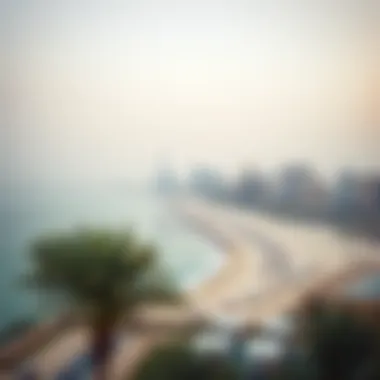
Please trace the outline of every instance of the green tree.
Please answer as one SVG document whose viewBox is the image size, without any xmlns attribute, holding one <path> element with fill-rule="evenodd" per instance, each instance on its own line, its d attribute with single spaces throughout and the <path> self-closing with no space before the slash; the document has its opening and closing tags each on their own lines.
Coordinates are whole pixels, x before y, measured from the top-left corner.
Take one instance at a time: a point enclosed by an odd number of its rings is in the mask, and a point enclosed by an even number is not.
<svg viewBox="0 0 380 380">
<path fill-rule="evenodd" d="M 92 355 L 93 371 L 97 379 L 105 379 L 107 375 L 107 364 L 111 353 L 112 339 L 116 324 L 120 322 L 126 317 L 130 316 L 137 306 L 157 302 L 178 302 L 179 298 L 175 287 L 159 263 L 157 255 L 153 246 L 141 243 L 132 232 L 123 232 L 106 230 L 86 229 L 81 229 L 57 235 L 51 235 L 38 239 L 32 248 L 32 272 L 29 279 L 34 284 L 55 294 L 64 295 L 69 302 L 87 318 L 93 332 Z"/>
<path fill-rule="evenodd" d="M 319 374 L 319 378 L 328 380 L 339 379 L 355 380 L 358 379 L 378 379 L 380 374 L 378 365 L 375 363 L 380 363 L 379 357 L 380 339 L 375 329 L 352 313 L 338 306 L 327 305 L 322 303 L 315 303 L 305 316 L 304 331 L 304 346 L 309 356 L 310 361 L 317 370 Z"/>
</svg>

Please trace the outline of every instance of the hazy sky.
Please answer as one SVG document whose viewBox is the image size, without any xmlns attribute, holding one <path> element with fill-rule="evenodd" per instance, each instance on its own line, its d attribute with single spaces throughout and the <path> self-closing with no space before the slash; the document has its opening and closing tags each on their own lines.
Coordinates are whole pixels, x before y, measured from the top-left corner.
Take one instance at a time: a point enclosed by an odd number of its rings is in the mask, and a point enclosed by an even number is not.
<svg viewBox="0 0 380 380">
<path fill-rule="evenodd" d="M 3 6 L 2 55 L 5 59 L 2 94 L 6 102 L 0 147 L 5 156 L 1 169 L 2 178 L 37 179 L 117 178 L 126 175 L 145 176 L 165 157 L 170 159 L 179 170 L 186 170 L 190 165 L 202 162 L 218 165 L 229 172 L 242 164 L 270 168 L 287 161 L 304 160 L 329 173 L 344 165 L 364 167 L 380 164 L 380 132 L 373 113 L 375 98 L 370 91 L 376 69 L 376 12 L 362 1 L 318 1 L 193 0 L 189 1 L 147 0 L 109 1 L 27 1 L 13 0 Z"/>
</svg>

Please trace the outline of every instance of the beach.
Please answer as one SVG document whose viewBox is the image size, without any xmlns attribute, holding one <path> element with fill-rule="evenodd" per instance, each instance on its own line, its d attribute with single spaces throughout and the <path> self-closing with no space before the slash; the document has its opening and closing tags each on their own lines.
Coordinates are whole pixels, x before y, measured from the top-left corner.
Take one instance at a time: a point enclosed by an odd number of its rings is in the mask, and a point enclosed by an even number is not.
<svg viewBox="0 0 380 380">
<path fill-rule="evenodd" d="M 220 207 L 216 205 L 212 206 L 205 202 L 202 207 L 212 207 L 216 219 L 228 219 L 231 225 L 237 227 L 243 235 L 242 239 L 257 244 L 256 255 L 265 255 L 262 268 L 265 275 L 256 279 L 262 290 L 259 296 L 244 298 L 236 306 L 236 312 L 244 315 L 248 324 L 262 324 L 269 318 L 281 313 L 294 310 L 307 295 L 323 287 L 353 268 L 360 268 L 362 263 L 380 263 L 380 246 L 378 242 L 364 238 L 360 239 L 342 234 L 330 228 L 319 226 L 295 223 L 288 220 L 279 220 L 272 217 L 226 206 Z"/>
<path fill-rule="evenodd" d="M 355 254 L 346 250 L 350 247 L 350 242 L 344 243 L 330 231 L 306 227 L 297 227 L 260 216 L 210 204 L 196 200 L 188 200 L 181 203 L 178 209 L 184 223 L 216 244 L 220 248 L 223 260 L 219 270 L 204 281 L 186 291 L 188 303 L 184 308 L 167 307 L 157 308 L 147 306 L 138 312 L 144 323 L 154 325 L 161 321 L 172 321 L 173 325 L 188 318 L 203 318 L 216 323 L 221 320 L 234 319 L 244 324 L 258 325 L 277 315 L 291 311 L 307 292 L 318 286 L 347 265 Z M 34 367 L 38 369 L 40 379 L 51 379 L 62 369 L 83 353 L 88 346 L 89 331 L 84 327 L 78 327 L 59 336 L 47 347 L 36 354 L 31 360 Z M 127 327 L 119 332 L 123 337 L 115 353 L 111 367 L 112 379 L 125 379 L 128 373 L 131 377 L 137 364 L 156 343 L 168 338 L 156 332 L 139 333 L 131 338 Z"/>
</svg>

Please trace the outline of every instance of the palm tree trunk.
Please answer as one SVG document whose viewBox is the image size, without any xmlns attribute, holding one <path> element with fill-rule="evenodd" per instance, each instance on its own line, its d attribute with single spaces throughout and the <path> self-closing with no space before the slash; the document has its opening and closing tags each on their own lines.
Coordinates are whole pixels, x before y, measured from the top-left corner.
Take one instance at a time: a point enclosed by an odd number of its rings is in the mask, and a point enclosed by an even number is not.
<svg viewBox="0 0 380 380">
<path fill-rule="evenodd" d="M 99 319 L 93 326 L 94 330 L 92 350 L 91 357 L 93 377 L 94 380 L 105 380 L 109 377 L 107 375 L 108 369 L 109 359 L 111 355 L 112 343 L 113 324 L 109 321 L 105 319 Z"/>
</svg>

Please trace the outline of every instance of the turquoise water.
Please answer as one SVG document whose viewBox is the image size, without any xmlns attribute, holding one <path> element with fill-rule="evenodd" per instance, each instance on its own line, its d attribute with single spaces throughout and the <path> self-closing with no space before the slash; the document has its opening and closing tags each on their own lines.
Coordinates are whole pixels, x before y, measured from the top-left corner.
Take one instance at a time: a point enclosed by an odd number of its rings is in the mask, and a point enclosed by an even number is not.
<svg viewBox="0 0 380 380">
<path fill-rule="evenodd" d="M 222 259 L 219 251 L 210 241 L 185 227 L 169 210 L 165 202 L 145 192 L 122 191 L 105 186 L 56 186 L 47 188 L 28 187 L 8 189 L 3 188 L 0 199 L 0 245 L 0 303 L 1 307 L 0 320 L 0 328 L 20 318 L 41 318 L 56 311 L 58 306 L 50 299 L 43 298 L 29 290 L 24 290 L 17 284 L 17 280 L 28 267 L 28 250 L 29 242 L 39 235 L 49 231 L 81 226 L 133 227 L 142 238 L 156 243 L 163 261 L 171 268 L 175 279 L 183 287 L 192 287 L 217 270 Z"/>
</svg>

